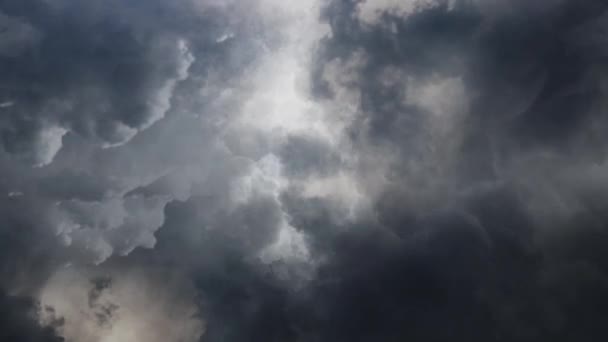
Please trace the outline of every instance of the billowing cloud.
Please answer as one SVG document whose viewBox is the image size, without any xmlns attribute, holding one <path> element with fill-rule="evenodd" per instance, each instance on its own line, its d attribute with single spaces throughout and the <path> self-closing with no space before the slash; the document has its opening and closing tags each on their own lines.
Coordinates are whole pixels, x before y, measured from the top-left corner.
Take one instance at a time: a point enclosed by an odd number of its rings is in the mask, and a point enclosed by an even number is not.
<svg viewBox="0 0 608 342">
<path fill-rule="evenodd" d="M 608 297 L 608 257 L 605 252 L 608 199 L 606 116 L 606 41 L 608 6 L 603 1 L 343 0 L 285 2 L 280 0 L 74 1 L 0 0 L 0 217 L 0 339 L 23 341 L 110 342 L 114 341 L 225 342 L 256 341 L 604 341 L 608 335 L 603 323 Z"/>
<path fill-rule="evenodd" d="M 10 2 L 3 6 L 2 13 L 6 28 L 3 33 L 7 40 L 2 66 L 4 76 L 0 98 L 13 104 L 4 109 L 2 126 L 4 150 L 33 164 L 44 165 L 50 163 L 61 147 L 62 136 L 69 131 L 96 142 L 102 146 L 112 146 L 122 144 L 163 117 L 169 108 L 171 96 L 176 83 L 186 78 L 193 58 L 184 39 L 167 31 L 160 31 L 147 27 L 134 27 L 128 21 L 128 13 L 123 13 L 110 4 L 73 4 L 61 2 L 30 1 L 25 6 Z M 127 99 L 121 95 L 130 94 Z"/>
</svg>

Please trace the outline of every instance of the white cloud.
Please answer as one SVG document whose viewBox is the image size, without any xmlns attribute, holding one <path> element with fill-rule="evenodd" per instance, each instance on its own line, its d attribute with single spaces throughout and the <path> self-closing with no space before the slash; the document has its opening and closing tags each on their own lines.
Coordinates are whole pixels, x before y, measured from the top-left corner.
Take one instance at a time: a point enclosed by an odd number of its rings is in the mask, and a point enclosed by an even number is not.
<svg viewBox="0 0 608 342">
<path fill-rule="evenodd" d="M 136 248 L 153 248 L 156 242 L 154 234 L 164 221 L 164 208 L 171 198 L 165 197 L 157 197 L 147 198 L 140 196 L 130 196 L 125 198 L 119 197 L 105 199 L 99 202 L 87 202 L 79 200 L 73 200 L 58 203 L 54 209 L 53 217 L 55 232 L 74 255 L 74 259 L 81 263 L 87 263 L 100 264 L 114 254 L 127 255 Z"/>
<path fill-rule="evenodd" d="M 62 141 L 63 137 L 68 131 L 64 128 L 56 126 L 50 126 L 44 128 L 38 132 L 37 137 L 34 143 L 35 144 L 31 158 L 35 167 L 41 167 L 50 164 L 53 160 L 56 154 L 58 153 L 62 146 Z"/>
</svg>

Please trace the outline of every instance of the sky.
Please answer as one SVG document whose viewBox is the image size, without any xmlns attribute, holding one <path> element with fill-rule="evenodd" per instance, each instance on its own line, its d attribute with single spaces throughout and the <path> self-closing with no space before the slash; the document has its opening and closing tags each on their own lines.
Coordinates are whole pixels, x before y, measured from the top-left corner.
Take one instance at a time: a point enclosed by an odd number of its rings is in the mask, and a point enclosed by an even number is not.
<svg viewBox="0 0 608 342">
<path fill-rule="evenodd" d="M 608 114 L 608 3 L 601 0 L 0 0 L 0 341 L 15 342 L 466 342 L 608 341 Z"/>
</svg>

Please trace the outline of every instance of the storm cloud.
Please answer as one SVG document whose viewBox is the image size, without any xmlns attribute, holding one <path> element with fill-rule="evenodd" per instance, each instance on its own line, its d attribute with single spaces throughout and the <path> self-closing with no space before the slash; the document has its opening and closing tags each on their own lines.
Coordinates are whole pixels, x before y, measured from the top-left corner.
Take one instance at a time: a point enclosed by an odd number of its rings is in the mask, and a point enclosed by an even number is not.
<svg viewBox="0 0 608 342">
<path fill-rule="evenodd" d="M 608 256 L 605 251 L 608 222 L 607 110 L 608 4 L 593 0 L 506 1 L 502 0 L 314 0 L 287 3 L 277 0 L 77 1 L 0 0 L 0 322 L 0 340 L 88 342 L 137 341 L 213 342 L 270 341 L 602 341 L 608 338 Z"/>
</svg>

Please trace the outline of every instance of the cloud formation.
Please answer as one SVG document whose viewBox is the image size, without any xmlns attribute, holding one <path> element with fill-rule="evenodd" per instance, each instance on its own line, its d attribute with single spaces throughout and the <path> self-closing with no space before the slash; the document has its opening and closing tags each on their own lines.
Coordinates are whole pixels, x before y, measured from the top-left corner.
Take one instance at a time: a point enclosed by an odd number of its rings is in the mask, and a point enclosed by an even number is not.
<svg viewBox="0 0 608 342">
<path fill-rule="evenodd" d="M 110 3 L 76 4 L 60 1 L 55 2 L 31 1 L 26 4 L 8 2 L 3 6 L 4 38 L 6 42 L 2 48 L 3 62 L 2 102 L 12 104 L 4 108 L 2 128 L 4 150 L 33 165 L 42 166 L 50 163 L 62 145 L 62 138 L 68 132 L 73 132 L 106 147 L 122 144 L 163 117 L 169 108 L 171 96 L 176 83 L 185 79 L 194 58 L 188 49 L 186 41 L 168 31 L 158 31 L 150 27 L 133 27 L 128 21 L 128 13 L 123 13 Z"/>
<path fill-rule="evenodd" d="M 606 34 L 608 27 L 608 5 L 598 0 L 505 1 L 457 0 L 391 1 L 384 0 L 234 1 L 199 0 L 157 1 L 6 1 L 0 1 L 0 190 L 0 289 L 0 336 L 11 341 L 173 341 L 177 342 L 304 341 L 604 341 L 608 335 L 604 325 L 608 295 L 608 256 L 604 253 L 608 203 L 606 116 Z"/>
</svg>

